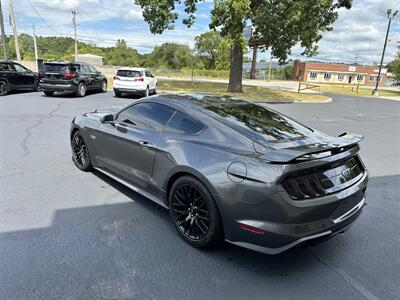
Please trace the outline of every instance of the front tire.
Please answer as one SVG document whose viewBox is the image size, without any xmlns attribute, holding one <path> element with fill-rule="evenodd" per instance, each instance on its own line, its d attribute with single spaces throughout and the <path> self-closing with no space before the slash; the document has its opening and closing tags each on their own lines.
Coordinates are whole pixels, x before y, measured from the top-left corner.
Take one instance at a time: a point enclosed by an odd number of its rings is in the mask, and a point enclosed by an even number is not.
<svg viewBox="0 0 400 300">
<path fill-rule="evenodd" d="M 119 97 L 117 98 L 121 97 L 121 93 L 117 90 L 114 90 L 115 97 Z"/>
<path fill-rule="evenodd" d="M 50 97 L 54 95 L 54 92 L 52 91 L 44 91 L 44 94 L 49 97 Z"/>
<path fill-rule="evenodd" d="M 80 97 L 85 97 L 87 88 L 85 83 L 84 82 L 80 82 L 82 83 L 79 83 L 77 92 L 77 96 Z"/>
<path fill-rule="evenodd" d="M 8 92 L 8 86 L 7 82 L 3 81 L 0 81 L 0 96 L 5 96 Z"/>
<path fill-rule="evenodd" d="M 101 91 L 104 93 L 108 92 L 107 91 L 107 82 L 105 79 L 102 83 L 102 86 Z"/>
<path fill-rule="evenodd" d="M 42 87 L 41 89 L 39 79 L 37 79 L 34 84 L 34 91 L 36 92 L 40 92 L 42 91 Z"/>
<path fill-rule="evenodd" d="M 72 159 L 76 167 L 82 171 L 89 171 L 93 168 L 92 167 L 89 151 L 87 146 L 80 132 L 76 131 L 73 135 L 71 141 Z"/>
<path fill-rule="evenodd" d="M 220 241 L 223 235 L 223 230 L 217 207 L 212 196 L 205 186 L 200 181 L 193 177 L 189 176 L 183 176 L 174 182 L 169 197 L 169 203 L 170 213 L 176 228 L 182 238 L 192 246 L 202 248 L 209 247 Z"/>
</svg>

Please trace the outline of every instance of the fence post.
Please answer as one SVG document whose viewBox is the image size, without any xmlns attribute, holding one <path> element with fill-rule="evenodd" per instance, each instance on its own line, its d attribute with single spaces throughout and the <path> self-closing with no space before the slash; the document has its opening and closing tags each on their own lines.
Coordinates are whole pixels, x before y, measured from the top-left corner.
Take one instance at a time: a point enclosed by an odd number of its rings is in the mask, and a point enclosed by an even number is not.
<svg viewBox="0 0 400 300">
<path fill-rule="evenodd" d="M 298 93 L 300 93 L 301 85 L 301 81 L 299 81 L 298 89 Z"/>
</svg>

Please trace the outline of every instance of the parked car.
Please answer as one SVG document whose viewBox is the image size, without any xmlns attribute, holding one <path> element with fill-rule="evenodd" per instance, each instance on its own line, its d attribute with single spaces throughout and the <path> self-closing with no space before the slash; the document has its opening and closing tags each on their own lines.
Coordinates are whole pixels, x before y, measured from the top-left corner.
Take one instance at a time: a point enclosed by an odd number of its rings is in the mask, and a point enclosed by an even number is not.
<svg viewBox="0 0 400 300">
<path fill-rule="evenodd" d="M 367 171 L 358 154 L 361 136 L 346 133 L 334 138 L 305 126 L 273 110 L 248 102 L 221 96 L 191 94 L 193 95 L 165 95 L 145 98 L 123 108 L 106 108 L 76 116 L 72 122 L 70 134 L 73 161 L 80 170 L 87 171 L 94 168 L 168 209 L 177 230 L 184 240 L 196 247 L 205 247 L 223 239 L 240 246 L 270 254 L 276 254 L 306 243 L 326 240 L 349 229 L 360 215 L 365 204 L 365 192 L 368 180 Z"/>
<path fill-rule="evenodd" d="M 38 73 L 32 71 L 25 67 L 19 63 L 12 61 L 8 61 L 2 60 L 0 63 L 0 96 L 6 95 L 9 91 L 18 90 L 31 90 L 38 91 L 40 90 Z"/>
<path fill-rule="evenodd" d="M 43 90 L 46 96 L 51 96 L 56 92 L 73 92 L 79 97 L 84 97 L 89 90 L 97 90 L 103 92 L 107 92 L 107 78 L 100 72 L 96 70 L 96 68 L 89 64 L 77 62 L 44 62 L 44 68 L 41 74 L 40 86 Z"/>
<path fill-rule="evenodd" d="M 137 94 L 142 95 L 146 97 L 152 94 L 157 94 L 157 79 L 151 74 L 149 70 L 142 68 L 120 68 L 117 72 L 113 79 L 113 86 L 114 92 L 116 97 L 120 97 L 123 93 L 132 94 Z"/>
</svg>

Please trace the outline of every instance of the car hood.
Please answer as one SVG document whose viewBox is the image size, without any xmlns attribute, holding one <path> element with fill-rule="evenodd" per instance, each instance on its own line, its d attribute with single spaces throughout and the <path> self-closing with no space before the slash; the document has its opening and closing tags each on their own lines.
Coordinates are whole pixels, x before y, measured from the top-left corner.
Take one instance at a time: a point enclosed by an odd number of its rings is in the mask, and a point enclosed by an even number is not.
<svg viewBox="0 0 400 300">
<path fill-rule="evenodd" d="M 120 111 L 123 107 L 124 106 L 113 106 L 109 107 L 105 107 L 99 108 L 92 112 L 85 113 L 84 116 L 91 118 L 98 119 L 106 115 L 113 114 L 113 115 Z"/>
<path fill-rule="evenodd" d="M 288 163 L 295 160 L 303 161 L 316 159 L 332 155 L 336 153 L 352 147 L 362 141 L 363 136 L 346 132 L 336 137 L 331 137 L 316 131 L 314 135 L 306 139 L 296 140 L 279 143 L 269 143 L 267 145 L 254 140 L 253 142 L 254 148 L 257 153 L 262 154 L 262 157 L 268 161 L 278 163 Z"/>
</svg>

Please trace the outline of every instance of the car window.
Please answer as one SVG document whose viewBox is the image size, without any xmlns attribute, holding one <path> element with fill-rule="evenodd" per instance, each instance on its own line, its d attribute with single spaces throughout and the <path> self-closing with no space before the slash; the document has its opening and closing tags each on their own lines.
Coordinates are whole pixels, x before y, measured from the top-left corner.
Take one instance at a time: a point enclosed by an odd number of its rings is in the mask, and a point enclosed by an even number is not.
<svg viewBox="0 0 400 300">
<path fill-rule="evenodd" d="M 145 73 L 146 77 L 152 77 L 149 71 L 147 70 L 145 70 Z"/>
<path fill-rule="evenodd" d="M 29 70 L 21 65 L 14 63 L 14 66 L 17 72 L 25 72 L 29 71 Z"/>
<path fill-rule="evenodd" d="M 88 65 L 82 65 L 81 68 L 82 69 L 84 73 L 92 73 L 92 72 Z"/>
<path fill-rule="evenodd" d="M 0 63 L 0 71 L 7 71 L 12 70 L 12 68 L 10 64 L 8 63 Z"/>
<path fill-rule="evenodd" d="M 129 107 L 120 113 L 117 118 L 117 121 L 122 122 L 133 125 L 155 129 L 162 129 L 167 123 L 170 118 L 175 110 L 167 106 L 156 103 L 147 102 L 143 102 Z"/>
<path fill-rule="evenodd" d="M 169 121 L 167 125 L 167 131 L 172 132 L 183 134 L 195 134 L 201 131 L 204 127 L 200 122 L 196 121 L 184 114 L 177 111 L 174 115 Z"/>
<path fill-rule="evenodd" d="M 81 66 L 77 64 L 78 65 L 70 65 L 70 72 L 72 73 L 79 72 L 81 68 Z"/>
<path fill-rule="evenodd" d="M 117 72 L 117 76 L 126 77 L 140 77 L 142 76 L 142 72 L 141 71 L 131 70 L 118 70 Z"/>
<path fill-rule="evenodd" d="M 68 65 L 62 64 L 45 64 L 44 67 L 44 72 L 51 73 L 67 73 L 68 71 Z"/>
<path fill-rule="evenodd" d="M 90 65 L 88 65 L 92 73 L 97 73 L 98 72 L 95 67 L 94 67 Z"/>
</svg>

